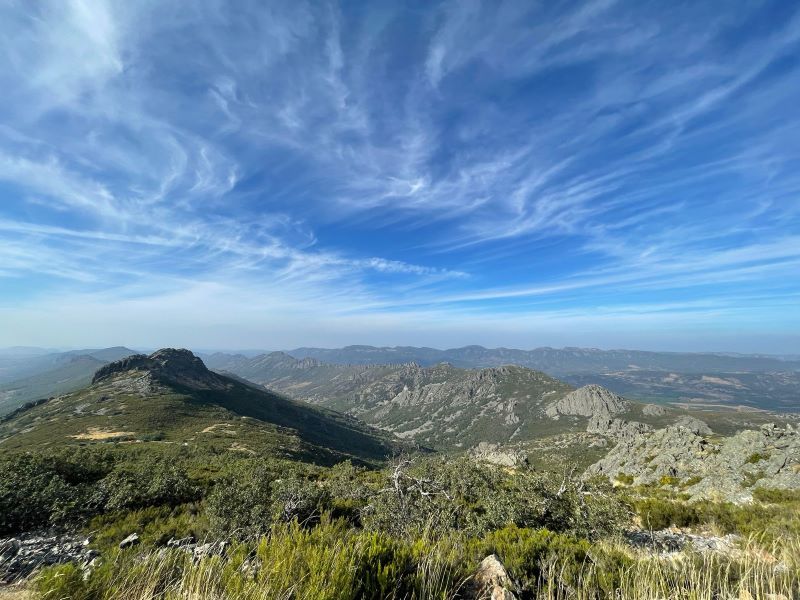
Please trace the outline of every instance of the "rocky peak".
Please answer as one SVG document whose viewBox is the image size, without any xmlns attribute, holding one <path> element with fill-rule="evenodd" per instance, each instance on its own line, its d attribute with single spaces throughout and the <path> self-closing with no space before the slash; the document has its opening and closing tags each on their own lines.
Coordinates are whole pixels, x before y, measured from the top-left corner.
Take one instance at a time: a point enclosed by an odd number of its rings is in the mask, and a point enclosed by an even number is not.
<svg viewBox="0 0 800 600">
<path fill-rule="evenodd" d="M 287 353 L 280 351 L 276 351 L 256 358 L 261 366 L 268 366 L 272 368 L 279 368 L 303 370 L 310 369 L 321 366 L 323 364 L 316 359 L 308 357 L 297 359 Z"/>
<path fill-rule="evenodd" d="M 629 406 L 629 401 L 599 385 L 591 384 L 575 390 L 547 407 L 546 414 L 550 417 L 556 419 L 561 415 L 583 416 L 587 417 L 602 416 L 609 416 L 625 412 Z"/>
<path fill-rule="evenodd" d="M 173 383 L 199 389 L 218 389 L 226 387 L 224 379 L 207 369 L 203 361 L 188 350 L 182 349 L 165 348 L 157 351 L 148 356 L 143 354 L 134 355 L 105 365 L 96 372 L 91 383 L 95 384 L 127 373 L 134 372 L 147 374 L 159 381 Z"/>
</svg>

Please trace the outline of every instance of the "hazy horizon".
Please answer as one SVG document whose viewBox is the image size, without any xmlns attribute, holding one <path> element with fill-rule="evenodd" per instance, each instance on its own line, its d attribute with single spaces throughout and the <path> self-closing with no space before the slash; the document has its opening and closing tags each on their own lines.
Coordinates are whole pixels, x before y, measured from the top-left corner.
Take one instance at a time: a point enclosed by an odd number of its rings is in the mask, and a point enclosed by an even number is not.
<svg viewBox="0 0 800 600">
<path fill-rule="evenodd" d="M 262 348 L 339 347 L 353 343 L 386 346 L 584 347 L 781 354 L 797 354 L 800 347 L 800 112 L 797 101 L 800 74 L 800 6 L 775 0 L 735 7 L 719 1 L 675 6 L 599 0 L 576 4 L 510 2 L 355 3 L 261 2 L 70 2 L 6 3 L 0 8 L 4 63 L 0 76 L 5 101 L 0 106 L 0 345 Z"/>
<path fill-rule="evenodd" d="M 177 344 L 168 344 L 141 346 L 126 344 L 115 344 L 107 346 L 90 344 L 61 346 L 36 346 L 28 345 L 0 346 L 0 353 L 15 351 L 22 352 L 26 350 L 52 353 L 71 352 L 83 350 L 100 350 L 108 348 L 126 348 L 137 352 L 150 353 L 163 348 L 186 348 L 197 354 L 207 355 L 217 353 L 252 355 L 275 352 L 294 352 L 305 348 L 320 350 L 336 350 L 352 347 L 372 347 L 377 349 L 414 348 L 442 351 L 455 350 L 475 346 L 491 350 L 500 350 L 534 351 L 539 349 L 618 351 L 677 353 L 698 354 L 726 354 L 746 356 L 767 356 L 786 359 L 797 359 L 800 355 L 796 353 L 750 352 L 740 352 L 725 350 L 699 350 L 665 349 L 633 347 L 567 346 L 554 346 L 542 345 L 525 347 L 503 346 L 486 346 L 479 344 L 468 344 L 456 346 L 412 345 L 386 345 L 353 343 L 340 346 L 327 346 L 301 345 L 277 347 L 255 347 L 251 348 L 237 347 L 215 347 L 189 346 Z"/>
</svg>

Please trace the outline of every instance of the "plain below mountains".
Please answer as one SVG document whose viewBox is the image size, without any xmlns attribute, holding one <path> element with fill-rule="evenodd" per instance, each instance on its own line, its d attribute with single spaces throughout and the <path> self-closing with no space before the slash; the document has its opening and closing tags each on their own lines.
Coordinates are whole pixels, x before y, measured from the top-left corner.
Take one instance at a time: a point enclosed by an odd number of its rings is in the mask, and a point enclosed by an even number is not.
<svg viewBox="0 0 800 600">
<path fill-rule="evenodd" d="M 164 349 L 149 355 L 135 355 L 101 366 L 86 387 L 78 391 L 20 408 L 0 419 L 0 450 L 29 449 L 112 442 L 121 443 L 152 441 L 247 455 L 266 454 L 329 464 L 347 458 L 363 462 L 383 460 L 400 447 L 389 436 L 345 415 L 299 402 L 241 381 L 208 370 L 200 359 L 187 350 Z"/>
</svg>

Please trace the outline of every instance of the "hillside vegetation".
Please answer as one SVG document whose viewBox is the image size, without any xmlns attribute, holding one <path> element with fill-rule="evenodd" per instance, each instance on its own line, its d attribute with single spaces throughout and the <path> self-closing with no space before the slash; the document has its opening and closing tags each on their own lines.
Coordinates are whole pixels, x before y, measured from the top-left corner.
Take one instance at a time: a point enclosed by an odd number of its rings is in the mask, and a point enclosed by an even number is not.
<svg viewBox="0 0 800 600">
<path fill-rule="evenodd" d="M 800 485 L 790 468 L 782 488 L 770 488 L 768 478 L 754 484 L 746 505 L 690 498 L 680 480 L 631 476 L 619 470 L 585 475 L 564 450 L 546 450 L 547 459 L 507 460 L 511 446 L 484 446 L 481 452 L 439 454 L 423 451 L 340 413 L 293 400 L 250 383 L 213 372 L 188 351 L 165 349 L 147 356 L 138 354 L 101 367 L 85 389 L 15 411 L 0 422 L 0 582 L 27 578 L 29 592 L 37 599 L 117 600 L 308 599 L 509 599 L 792 598 L 800 594 Z M 621 457 L 640 440 L 664 440 L 663 431 L 675 431 L 704 447 L 715 436 L 703 423 L 663 408 L 633 403 L 595 385 L 576 390 L 561 384 L 560 393 L 535 397 L 536 423 L 570 430 L 576 452 L 600 452 Z M 560 382 L 531 370 L 508 368 L 463 373 L 445 365 L 430 370 L 401 364 L 365 378 L 373 391 L 400 384 L 406 397 L 449 382 L 472 398 L 463 409 L 481 417 L 530 385 L 535 392 Z M 775 463 L 775 454 L 796 432 L 774 428 L 743 462 L 751 470 Z M 280 358 L 287 373 L 324 367 Z M 424 418 L 434 406 L 423 395 L 413 406 Z M 522 429 L 536 439 L 556 443 L 560 436 Z M 797 464 L 794 445 L 787 461 Z"/>
</svg>

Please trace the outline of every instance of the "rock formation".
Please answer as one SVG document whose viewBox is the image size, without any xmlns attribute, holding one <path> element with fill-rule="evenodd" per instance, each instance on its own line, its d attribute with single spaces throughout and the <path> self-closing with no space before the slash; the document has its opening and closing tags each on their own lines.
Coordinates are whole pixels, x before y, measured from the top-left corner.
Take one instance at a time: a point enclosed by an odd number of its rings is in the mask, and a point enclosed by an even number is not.
<svg viewBox="0 0 800 600">
<path fill-rule="evenodd" d="M 662 416 L 667 413 L 667 409 L 663 406 L 655 404 L 648 404 L 642 407 L 642 413 L 646 416 Z"/>
<path fill-rule="evenodd" d="M 140 372 L 157 381 L 173 383 L 194 389 L 225 389 L 229 384 L 225 379 L 207 369 L 201 359 L 197 357 L 189 350 L 168 348 L 159 350 L 148 356 L 141 354 L 131 356 L 108 364 L 100 368 L 95 374 L 92 381 L 93 384 L 107 380 L 123 374 L 128 375 L 132 372 Z"/>
<path fill-rule="evenodd" d="M 557 419 L 561 415 L 568 415 L 589 417 L 600 416 L 612 416 L 626 411 L 629 406 L 629 402 L 620 396 L 598 385 L 591 384 L 577 389 L 547 407 L 546 413 L 550 418 Z"/>
<path fill-rule="evenodd" d="M 613 481 L 627 480 L 636 485 L 651 484 L 670 487 L 689 494 L 694 498 L 704 498 L 738 502 L 751 501 L 756 488 L 800 490 L 800 432 L 791 426 L 780 428 L 770 424 L 755 430 L 747 430 L 718 442 L 711 441 L 694 427 L 676 424 L 662 429 L 640 432 L 635 435 L 621 438 L 616 446 L 601 460 L 589 468 L 587 473 L 605 475 Z"/>
</svg>

